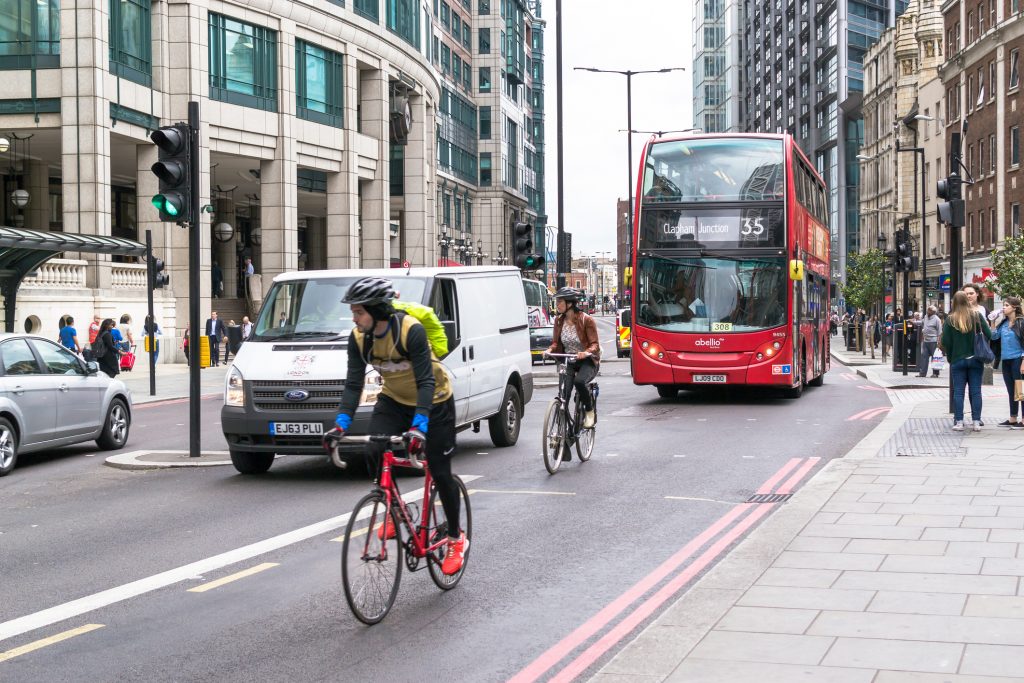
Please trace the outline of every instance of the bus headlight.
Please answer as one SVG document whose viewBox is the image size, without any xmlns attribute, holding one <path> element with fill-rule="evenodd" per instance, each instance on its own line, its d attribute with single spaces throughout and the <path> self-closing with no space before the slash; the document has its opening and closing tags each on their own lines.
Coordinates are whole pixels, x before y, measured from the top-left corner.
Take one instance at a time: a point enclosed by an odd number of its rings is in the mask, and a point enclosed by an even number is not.
<svg viewBox="0 0 1024 683">
<path fill-rule="evenodd" d="M 383 388 L 383 380 L 380 374 L 375 370 L 370 369 L 366 374 L 363 388 L 360 397 L 359 406 L 374 406 Z"/>
<path fill-rule="evenodd" d="M 235 407 L 244 407 L 245 403 L 245 396 L 243 382 L 243 378 L 237 367 L 233 365 L 230 370 L 226 378 L 225 391 L 225 405 Z"/>
</svg>

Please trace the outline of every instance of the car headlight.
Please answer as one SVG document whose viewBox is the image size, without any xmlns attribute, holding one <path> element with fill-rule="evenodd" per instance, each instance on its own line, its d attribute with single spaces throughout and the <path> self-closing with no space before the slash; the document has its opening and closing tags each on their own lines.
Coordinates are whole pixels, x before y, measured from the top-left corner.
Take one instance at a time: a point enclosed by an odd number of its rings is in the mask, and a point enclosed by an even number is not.
<svg viewBox="0 0 1024 683">
<path fill-rule="evenodd" d="M 366 374 L 362 391 L 360 397 L 359 406 L 374 406 L 383 387 L 383 380 L 380 374 L 376 370 L 370 369 Z"/>
<path fill-rule="evenodd" d="M 245 403 L 245 396 L 242 375 L 234 364 L 227 375 L 225 389 L 225 406 L 244 407 Z"/>
</svg>

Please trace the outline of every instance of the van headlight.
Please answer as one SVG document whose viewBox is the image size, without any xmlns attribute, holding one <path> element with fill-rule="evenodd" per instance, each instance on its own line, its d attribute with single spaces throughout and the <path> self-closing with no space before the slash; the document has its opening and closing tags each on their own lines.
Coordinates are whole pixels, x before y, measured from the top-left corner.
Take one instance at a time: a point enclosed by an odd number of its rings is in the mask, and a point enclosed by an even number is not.
<svg viewBox="0 0 1024 683">
<path fill-rule="evenodd" d="M 234 364 L 227 375 L 225 389 L 225 405 L 236 407 L 244 407 L 245 403 L 245 396 L 242 375 Z"/>
<path fill-rule="evenodd" d="M 380 374 L 375 370 L 371 369 L 366 372 L 363 388 L 360 397 L 359 406 L 374 406 L 383 387 L 383 380 Z"/>
</svg>

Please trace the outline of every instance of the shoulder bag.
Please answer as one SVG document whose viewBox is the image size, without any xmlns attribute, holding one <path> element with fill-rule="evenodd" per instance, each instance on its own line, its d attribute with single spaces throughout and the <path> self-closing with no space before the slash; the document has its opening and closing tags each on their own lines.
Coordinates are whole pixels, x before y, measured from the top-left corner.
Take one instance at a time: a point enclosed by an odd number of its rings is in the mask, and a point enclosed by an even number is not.
<svg viewBox="0 0 1024 683">
<path fill-rule="evenodd" d="M 990 347 L 989 340 L 983 332 L 981 326 L 980 321 L 976 321 L 974 329 L 974 338 L 973 342 L 974 356 L 984 363 L 992 363 L 995 359 L 995 355 Z"/>
</svg>

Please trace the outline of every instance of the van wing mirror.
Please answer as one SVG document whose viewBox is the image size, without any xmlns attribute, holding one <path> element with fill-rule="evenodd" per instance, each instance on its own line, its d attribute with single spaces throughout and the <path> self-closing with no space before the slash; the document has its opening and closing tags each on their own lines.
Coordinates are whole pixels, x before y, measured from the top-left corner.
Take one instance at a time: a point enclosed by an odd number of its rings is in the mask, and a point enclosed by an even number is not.
<svg viewBox="0 0 1024 683">
<path fill-rule="evenodd" d="M 460 341 L 457 335 L 456 321 L 447 321 L 442 321 L 442 322 L 448 342 L 449 354 L 457 347 Z"/>
</svg>

